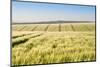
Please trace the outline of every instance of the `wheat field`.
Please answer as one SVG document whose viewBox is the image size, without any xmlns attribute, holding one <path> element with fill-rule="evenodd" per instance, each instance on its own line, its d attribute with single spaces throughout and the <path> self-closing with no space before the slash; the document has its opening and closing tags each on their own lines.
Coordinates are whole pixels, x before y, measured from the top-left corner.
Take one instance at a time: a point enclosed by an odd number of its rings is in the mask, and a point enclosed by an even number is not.
<svg viewBox="0 0 100 67">
<path fill-rule="evenodd" d="M 12 65 L 21 65 L 38 64 L 44 64 L 59 63 L 76 62 L 90 61 L 94 61 L 96 60 L 95 49 L 96 49 L 95 44 L 96 46 L 95 39 L 96 39 L 95 34 L 95 23 L 65 23 L 61 24 L 13 24 L 12 27 Z"/>
</svg>

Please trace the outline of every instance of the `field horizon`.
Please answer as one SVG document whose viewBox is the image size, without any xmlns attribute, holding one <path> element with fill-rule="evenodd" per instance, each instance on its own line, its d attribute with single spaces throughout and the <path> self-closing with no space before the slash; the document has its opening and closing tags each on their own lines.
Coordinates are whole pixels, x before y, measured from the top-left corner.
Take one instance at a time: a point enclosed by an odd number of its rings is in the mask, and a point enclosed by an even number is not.
<svg viewBox="0 0 100 67">
<path fill-rule="evenodd" d="M 67 21 L 61 20 L 58 20 L 54 21 L 43 21 L 31 22 L 14 22 L 13 20 L 12 24 L 55 24 L 58 23 L 56 24 L 61 23 L 95 23 L 95 21 Z"/>
</svg>

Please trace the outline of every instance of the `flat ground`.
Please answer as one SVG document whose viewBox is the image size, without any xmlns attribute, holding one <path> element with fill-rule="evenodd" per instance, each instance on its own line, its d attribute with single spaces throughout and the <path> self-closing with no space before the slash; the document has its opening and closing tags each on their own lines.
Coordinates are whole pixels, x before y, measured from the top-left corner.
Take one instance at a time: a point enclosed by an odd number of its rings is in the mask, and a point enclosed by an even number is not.
<svg viewBox="0 0 100 67">
<path fill-rule="evenodd" d="M 16 24 L 12 25 L 12 65 L 19 65 L 36 64 L 40 64 L 55 63 L 72 62 L 89 61 L 94 61 L 96 60 L 95 55 L 95 24 L 93 23 L 64 23 L 62 24 Z"/>
</svg>

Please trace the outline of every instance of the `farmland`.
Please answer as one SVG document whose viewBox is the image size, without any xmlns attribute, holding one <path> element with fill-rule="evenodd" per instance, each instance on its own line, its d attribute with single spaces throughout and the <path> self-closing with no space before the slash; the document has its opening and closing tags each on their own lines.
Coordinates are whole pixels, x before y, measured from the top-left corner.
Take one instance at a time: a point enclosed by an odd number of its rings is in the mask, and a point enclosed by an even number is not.
<svg viewBox="0 0 100 67">
<path fill-rule="evenodd" d="M 96 48 L 95 47 L 96 43 L 95 45 L 95 23 L 61 23 L 63 24 L 60 23 L 56 24 L 13 24 L 12 27 L 12 65 L 20 65 L 37 64 L 41 64 L 58 63 L 73 62 L 90 61 L 94 61 L 96 60 L 95 51 Z"/>
</svg>

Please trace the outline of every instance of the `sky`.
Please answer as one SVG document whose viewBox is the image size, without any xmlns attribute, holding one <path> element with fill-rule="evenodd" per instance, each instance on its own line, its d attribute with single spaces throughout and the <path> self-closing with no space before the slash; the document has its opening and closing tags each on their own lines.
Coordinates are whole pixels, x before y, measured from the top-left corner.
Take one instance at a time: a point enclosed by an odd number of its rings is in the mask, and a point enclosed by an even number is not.
<svg viewBox="0 0 100 67">
<path fill-rule="evenodd" d="M 13 22 L 20 22 L 18 23 L 22 22 L 20 23 L 25 22 L 34 22 L 49 21 L 95 21 L 95 7 L 93 6 L 85 6 L 66 4 L 67 5 L 61 4 L 54 4 L 42 3 L 28 2 L 12 1 L 12 18 Z"/>
</svg>

